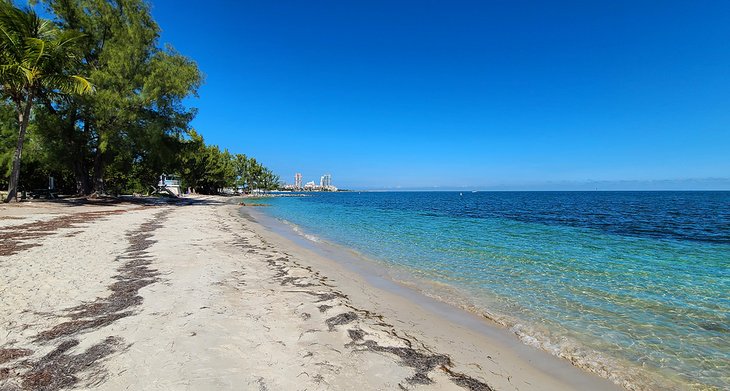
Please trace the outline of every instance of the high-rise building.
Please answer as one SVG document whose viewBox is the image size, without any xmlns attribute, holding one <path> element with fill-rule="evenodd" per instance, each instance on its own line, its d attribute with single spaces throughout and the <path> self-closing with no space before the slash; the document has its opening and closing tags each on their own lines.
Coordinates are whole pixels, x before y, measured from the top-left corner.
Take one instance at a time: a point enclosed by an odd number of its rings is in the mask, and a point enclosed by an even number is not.
<svg viewBox="0 0 730 391">
<path fill-rule="evenodd" d="M 300 173 L 296 173 L 295 176 L 295 189 L 302 189 L 302 174 Z"/>
<path fill-rule="evenodd" d="M 323 189 L 326 188 L 330 187 L 332 184 L 331 174 L 326 174 L 322 176 L 320 180 L 320 185 Z"/>
</svg>

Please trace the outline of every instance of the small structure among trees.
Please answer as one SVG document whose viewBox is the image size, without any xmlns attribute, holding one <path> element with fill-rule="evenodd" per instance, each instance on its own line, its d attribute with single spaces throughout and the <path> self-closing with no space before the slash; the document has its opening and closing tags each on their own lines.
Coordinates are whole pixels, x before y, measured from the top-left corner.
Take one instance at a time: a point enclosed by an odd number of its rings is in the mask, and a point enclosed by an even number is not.
<svg viewBox="0 0 730 391">
<path fill-rule="evenodd" d="M 180 182 L 177 177 L 172 175 L 162 174 L 158 183 L 157 190 L 159 192 L 167 192 L 172 195 L 179 197 L 183 194 L 181 187 Z"/>
</svg>

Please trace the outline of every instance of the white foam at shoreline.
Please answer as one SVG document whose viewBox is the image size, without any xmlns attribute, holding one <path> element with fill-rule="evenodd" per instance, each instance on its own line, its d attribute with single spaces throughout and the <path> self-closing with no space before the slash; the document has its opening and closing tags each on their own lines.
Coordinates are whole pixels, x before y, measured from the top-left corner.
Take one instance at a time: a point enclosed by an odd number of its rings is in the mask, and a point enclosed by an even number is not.
<svg viewBox="0 0 730 391">
<path fill-rule="evenodd" d="M 308 234 L 302 231 L 297 225 L 286 220 L 280 220 L 280 221 L 292 228 L 293 231 L 299 235 L 313 242 L 318 243 L 322 243 L 321 239 L 314 235 Z"/>
<path fill-rule="evenodd" d="M 628 363 L 582 346 L 578 341 L 562 336 L 554 336 L 548 331 L 535 326 L 528 325 L 513 317 L 505 314 L 500 314 L 489 311 L 480 305 L 474 304 L 465 293 L 450 285 L 435 281 L 426 281 L 411 275 L 404 278 L 392 279 L 397 283 L 415 290 L 425 296 L 482 317 L 491 321 L 506 329 L 525 345 L 533 347 L 565 360 L 577 367 L 596 374 L 628 390 L 675 390 L 682 389 L 682 385 L 677 382 L 672 382 L 667 379 L 660 379 L 656 376 L 650 376 Z"/>
<path fill-rule="evenodd" d="M 651 379 L 639 369 L 633 369 L 630 365 L 622 364 L 618 360 L 602 355 L 597 352 L 583 348 L 578 342 L 561 336 L 557 342 L 547 331 L 539 331 L 534 327 L 530 327 L 509 316 L 490 312 L 480 306 L 473 304 L 463 292 L 450 285 L 430 280 L 426 281 L 408 272 L 407 268 L 376 261 L 371 259 L 355 250 L 344 247 L 342 249 L 364 260 L 369 261 L 370 266 L 385 267 L 386 274 L 377 273 L 378 277 L 385 278 L 399 285 L 410 288 L 424 296 L 490 320 L 512 333 L 521 343 L 541 350 L 563 359 L 580 368 L 596 374 L 613 382 L 629 390 L 663 389 L 682 389 L 675 383 L 663 382 L 659 379 Z M 305 232 L 295 224 L 283 219 L 276 218 L 275 220 L 282 223 L 298 236 L 306 239 L 320 246 L 324 245 L 339 249 L 339 245 L 328 242 Z M 405 272 L 407 278 L 395 278 L 388 270 L 392 271 L 396 269 L 401 272 Z M 449 295 L 441 295 L 436 292 L 440 290 L 448 290 Z"/>
</svg>

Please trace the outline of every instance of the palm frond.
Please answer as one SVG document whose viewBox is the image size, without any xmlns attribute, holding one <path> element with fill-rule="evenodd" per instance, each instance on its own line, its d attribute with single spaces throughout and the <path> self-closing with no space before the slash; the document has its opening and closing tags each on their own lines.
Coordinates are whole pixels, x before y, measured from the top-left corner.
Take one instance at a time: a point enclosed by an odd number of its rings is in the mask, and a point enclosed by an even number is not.
<svg viewBox="0 0 730 391">
<path fill-rule="evenodd" d="M 16 77 L 22 74 L 23 72 L 21 68 L 18 64 L 2 64 L 0 67 L 0 80 L 4 80 L 7 77 L 11 76 Z"/>
<path fill-rule="evenodd" d="M 78 41 L 86 37 L 86 35 L 80 32 L 69 30 L 61 30 L 55 37 L 54 41 L 58 47 L 66 47 L 69 45 L 74 44 Z"/>
<path fill-rule="evenodd" d="M 17 38 L 24 36 L 34 36 L 37 32 L 37 28 L 40 18 L 32 10 L 24 11 L 15 7 L 11 4 L 7 3 L 0 3 L 0 24 L 9 32 Z"/>
<path fill-rule="evenodd" d="M 85 78 L 78 75 L 71 75 L 70 77 L 74 80 L 75 90 L 74 92 L 78 94 L 85 94 L 93 92 L 94 88 L 90 81 Z"/>
<path fill-rule="evenodd" d="M 42 39 L 34 37 L 29 37 L 25 39 L 25 57 L 27 62 L 29 66 L 36 67 L 45 53 L 46 46 L 46 42 Z"/>
<path fill-rule="evenodd" d="M 14 94 L 23 94 L 33 89 L 42 88 L 48 91 L 71 94 L 85 94 L 93 91 L 93 86 L 90 81 L 81 76 L 72 74 L 78 60 L 76 43 L 85 36 L 78 32 L 60 30 L 51 21 L 41 18 L 31 10 L 21 10 L 8 3 L 0 0 L 0 61 L 0 85 L 3 85 L 3 90 L 14 90 Z"/>
<path fill-rule="evenodd" d="M 52 90 L 57 90 L 62 93 L 69 94 L 87 94 L 93 92 L 93 85 L 86 79 L 77 75 L 62 75 L 56 74 L 54 75 L 49 75 L 43 78 L 43 83 L 47 89 L 48 88 Z"/>
<path fill-rule="evenodd" d="M 0 37 L 2 41 L 3 46 L 9 46 L 11 47 L 16 45 L 17 41 L 17 36 L 11 33 L 11 30 L 3 24 L 0 18 Z"/>
</svg>

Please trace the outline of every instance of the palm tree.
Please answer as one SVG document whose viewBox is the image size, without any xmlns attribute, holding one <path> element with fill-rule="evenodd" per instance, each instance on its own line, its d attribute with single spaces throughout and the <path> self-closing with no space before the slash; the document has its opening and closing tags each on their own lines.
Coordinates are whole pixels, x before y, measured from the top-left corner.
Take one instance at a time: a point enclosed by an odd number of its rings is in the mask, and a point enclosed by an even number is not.
<svg viewBox="0 0 730 391">
<path fill-rule="evenodd" d="M 13 160 L 6 203 L 15 198 L 17 191 L 23 145 L 31 114 L 33 104 L 41 95 L 50 96 L 72 93 L 89 93 L 93 89 L 91 83 L 83 77 L 70 74 L 69 70 L 78 61 L 75 46 L 82 35 L 75 32 L 58 30 L 51 21 L 41 18 L 31 10 L 22 10 L 15 7 L 9 2 L 0 1 L 0 97 L 11 101 L 18 118 L 18 138 Z"/>
</svg>

